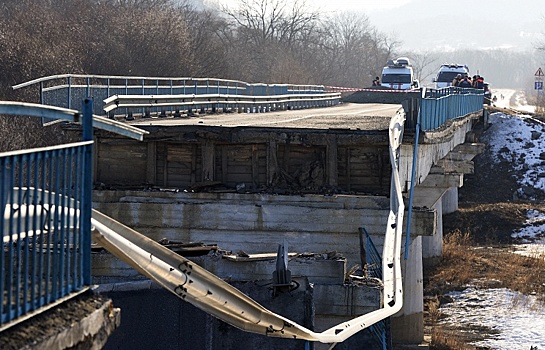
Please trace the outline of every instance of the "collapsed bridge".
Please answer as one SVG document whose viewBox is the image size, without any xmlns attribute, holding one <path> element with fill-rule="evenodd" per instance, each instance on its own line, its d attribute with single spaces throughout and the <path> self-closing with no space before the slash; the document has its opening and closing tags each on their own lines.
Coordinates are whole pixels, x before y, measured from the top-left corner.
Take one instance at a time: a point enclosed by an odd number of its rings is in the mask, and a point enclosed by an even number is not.
<svg viewBox="0 0 545 350">
<path fill-rule="evenodd" d="M 234 275 L 237 280 L 270 279 L 276 265 L 263 262 L 263 254 L 273 251 L 279 242 L 287 241 L 293 252 L 336 252 L 340 254 L 333 262 L 290 260 L 291 275 L 305 277 L 313 286 L 309 305 L 315 305 L 316 312 L 304 321 L 319 332 L 336 324 L 354 318 L 354 314 L 365 314 L 400 304 L 399 300 L 389 306 L 389 301 L 401 297 L 401 290 L 391 293 L 386 292 L 401 275 L 384 281 L 382 298 L 376 289 L 346 282 L 347 271 L 357 264 L 365 265 L 362 251 L 371 255 L 369 249 L 362 249 L 361 228 L 366 231 L 379 248 L 387 250 L 385 273 L 403 255 L 407 258 L 399 262 L 403 270 L 403 309 L 392 320 L 393 339 L 400 342 L 418 342 L 422 335 L 422 258 L 434 258 L 441 253 L 441 212 L 455 209 L 457 202 L 457 188 L 463 184 L 463 173 L 472 171 L 471 159 L 482 147 L 471 142 L 471 129 L 482 117 L 482 102 L 471 110 L 432 107 L 428 112 L 439 126 L 430 130 L 423 126 L 432 121 L 415 117 L 410 104 L 358 104 L 344 103 L 339 106 L 317 109 L 293 109 L 263 113 L 217 113 L 211 113 L 201 108 L 190 116 L 185 109 L 180 116 L 146 116 L 147 103 L 131 107 L 145 112 L 131 118 L 113 117 L 146 132 L 141 141 L 134 141 L 107 131 L 95 131 L 93 207 L 155 240 L 214 243 L 223 249 L 247 254 L 234 256 L 225 253 L 221 261 L 207 256 L 199 259 L 200 264 L 224 279 Z M 93 279 L 99 283 L 118 283 L 136 279 L 134 275 L 104 254 L 93 254 Z M 391 148 L 391 119 L 397 115 L 408 116 L 414 128 L 405 126 L 404 136 L 398 131 L 398 147 Z M 405 249 L 385 238 L 385 228 L 406 231 Z M 362 304 L 360 299 L 346 298 L 371 292 L 370 304 Z M 426 111 L 426 94 L 421 94 L 414 106 Z M 391 210 L 399 205 L 407 207 L 408 212 L 399 211 L 392 219 Z M 404 218 L 405 222 L 393 226 L 389 221 Z M 334 268 L 319 274 L 325 265 L 330 264 Z M 240 265 L 242 261 L 255 267 L 248 269 Z M 391 182 L 396 173 L 400 180 Z M 258 347 L 267 343 L 257 340 Z M 213 344 L 221 345 L 215 337 Z M 68 128 L 79 133 L 79 128 Z M 275 261 L 274 255 L 266 261 Z"/>
</svg>

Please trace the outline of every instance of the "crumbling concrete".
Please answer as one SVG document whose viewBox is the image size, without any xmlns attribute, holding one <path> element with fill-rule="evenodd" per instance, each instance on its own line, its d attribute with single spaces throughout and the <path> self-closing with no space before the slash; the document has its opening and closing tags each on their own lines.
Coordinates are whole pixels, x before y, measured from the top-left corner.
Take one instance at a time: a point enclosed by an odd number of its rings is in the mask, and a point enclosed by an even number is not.
<svg viewBox="0 0 545 350">
<path fill-rule="evenodd" d="M 54 350 L 72 349 L 76 350 L 101 349 L 107 341 L 112 332 L 120 326 L 120 309 L 113 306 L 112 300 L 90 292 L 84 294 L 68 300 L 57 306 L 18 324 L 2 332 L 0 339 L 0 348 L 5 350 L 12 349 L 41 350 L 45 349 Z"/>
</svg>

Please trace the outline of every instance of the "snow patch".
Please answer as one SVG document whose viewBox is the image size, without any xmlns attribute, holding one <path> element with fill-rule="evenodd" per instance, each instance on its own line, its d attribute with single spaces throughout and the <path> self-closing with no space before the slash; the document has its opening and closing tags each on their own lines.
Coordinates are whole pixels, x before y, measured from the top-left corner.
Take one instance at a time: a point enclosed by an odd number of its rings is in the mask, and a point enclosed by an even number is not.
<svg viewBox="0 0 545 350">
<path fill-rule="evenodd" d="M 545 349 L 545 309 L 535 296 L 528 296 L 504 288 L 494 289 L 478 289 L 473 286 L 461 292 L 453 292 L 449 294 L 453 301 L 441 307 L 441 311 L 449 317 L 443 321 L 452 324 L 465 324 L 480 327 L 485 327 L 491 330 L 485 340 L 473 343 L 476 346 L 498 350 L 528 349 L 532 346 L 541 349 Z"/>
<path fill-rule="evenodd" d="M 500 112 L 491 114 L 489 120 L 491 124 L 490 128 L 482 135 L 482 141 L 486 143 L 490 149 L 493 160 L 497 163 L 501 161 L 512 162 L 514 170 L 523 175 L 517 180 L 521 187 L 519 190 L 519 195 L 531 199 L 535 199 L 531 192 L 537 191 L 545 192 L 545 125 L 537 122 L 530 116 L 524 115 L 517 117 L 504 114 Z"/>
</svg>

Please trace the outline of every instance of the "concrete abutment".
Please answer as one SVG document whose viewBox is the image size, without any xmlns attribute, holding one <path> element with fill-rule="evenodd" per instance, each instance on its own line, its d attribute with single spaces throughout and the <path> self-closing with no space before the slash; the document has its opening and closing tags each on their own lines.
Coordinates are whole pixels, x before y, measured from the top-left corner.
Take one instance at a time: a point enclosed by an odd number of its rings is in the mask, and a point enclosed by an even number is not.
<svg viewBox="0 0 545 350">
<path fill-rule="evenodd" d="M 319 330 L 379 307 L 382 300 L 372 299 L 376 289 L 346 283 L 346 273 L 360 264 L 359 227 L 365 227 L 381 253 L 390 200 L 386 195 L 334 194 L 283 195 L 229 191 L 211 193 L 157 189 L 150 191 L 120 190 L 94 190 L 94 208 L 157 241 L 164 239 L 175 241 L 215 244 L 223 250 L 233 252 L 196 261 L 219 277 L 236 281 L 268 280 L 272 275 L 276 246 L 286 240 L 292 253 L 311 253 L 314 258 L 305 260 L 300 254 L 289 261 L 292 275 L 306 277 L 313 286 L 314 327 Z M 404 308 L 391 319 L 393 339 L 398 343 L 420 343 L 423 337 L 423 261 L 438 258 L 442 255 L 442 214 L 457 209 L 457 189 L 463 185 L 463 174 L 472 171 L 472 159 L 483 145 L 466 142 L 466 138 L 478 116 L 471 115 L 453 121 L 443 130 L 423 133 L 420 138 L 416 172 L 410 243 L 407 260 L 403 260 Z M 142 148 L 143 154 L 153 149 L 154 161 L 143 158 L 147 175 L 130 174 L 143 181 L 147 179 L 160 179 L 165 184 L 176 176 L 176 168 L 170 167 L 185 159 L 191 160 L 189 179 L 199 179 L 198 172 L 202 171 L 215 179 L 228 179 L 232 170 L 228 152 L 244 154 L 248 161 L 249 180 L 271 182 L 280 167 L 288 169 L 290 160 L 310 154 L 332 161 L 322 167 L 328 185 L 364 186 L 365 180 L 353 181 L 357 169 L 348 167 L 351 159 L 373 159 L 367 171 L 376 165 L 384 179 L 372 183 L 380 189 L 389 182 L 390 173 L 384 166 L 384 147 L 382 135 L 376 145 L 352 143 L 353 139 L 345 135 L 320 138 L 315 135 L 310 136 L 299 130 L 292 134 L 267 136 L 267 147 L 251 146 L 252 152 L 245 154 L 240 130 L 234 130 L 236 144 L 218 147 L 218 140 L 210 140 L 205 148 L 183 146 L 177 149 L 175 143 L 159 146 L 159 141 L 153 140 L 154 146 Z M 113 283 L 139 278 L 137 274 L 114 259 L 108 262 L 105 254 L 93 258 L 106 260 L 94 263 L 96 283 Z M 414 141 L 407 134 L 401 149 L 400 171 L 407 208 L 412 172 Z M 227 255 L 236 256 L 242 251 L 249 256 L 249 260 L 228 260 Z M 253 256 L 268 253 L 273 256 L 263 260 L 252 260 Z M 361 302 L 365 297 L 375 301 L 363 309 Z M 254 139 L 264 136 L 262 131 L 245 135 Z M 108 140 L 108 152 L 115 148 L 116 141 Z M 201 133 L 206 137 L 217 138 L 217 134 Z M 320 259 L 320 256 L 339 257 L 343 259 Z M 285 139 L 292 139 L 293 147 L 285 143 Z M 119 152 L 127 148 L 121 141 Z M 317 152 L 310 151 L 314 141 Z M 203 162 L 195 161 L 200 153 Z M 102 152 L 108 164 L 108 153 Z M 374 139 L 367 135 L 365 141 Z"/>
</svg>

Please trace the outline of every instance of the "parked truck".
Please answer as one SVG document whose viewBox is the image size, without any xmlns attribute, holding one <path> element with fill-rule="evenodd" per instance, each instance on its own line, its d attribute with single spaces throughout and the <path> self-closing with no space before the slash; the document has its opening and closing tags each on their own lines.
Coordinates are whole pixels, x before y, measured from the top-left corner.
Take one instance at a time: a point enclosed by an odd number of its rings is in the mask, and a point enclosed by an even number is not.
<svg viewBox="0 0 545 350">
<path fill-rule="evenodd" d="M 443 64 L 439 69 L 437 76 L 432 80 L 435 84 L 435 88 L 439 89 L 446 87 L 451 86 L 454 79 L 458 75 L 464 76 L 465 75 L 469 75 L 469 69 L 467 65 L 455 64 Z"/>
<path fill-rule="evenodd" d="M 408 58 L 406 57 L 400 57 L 394 60 L 389 60 L 386 66 L 383 68 L 382 73 L 381 86 L 393 89 L 403 90 L 407 90 L 415 88 L 419 88 L 419 82 L 415 78 L 413 69 Z"/>
</svg>

